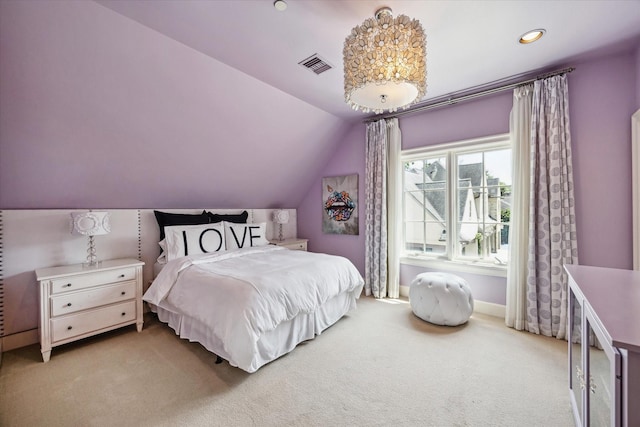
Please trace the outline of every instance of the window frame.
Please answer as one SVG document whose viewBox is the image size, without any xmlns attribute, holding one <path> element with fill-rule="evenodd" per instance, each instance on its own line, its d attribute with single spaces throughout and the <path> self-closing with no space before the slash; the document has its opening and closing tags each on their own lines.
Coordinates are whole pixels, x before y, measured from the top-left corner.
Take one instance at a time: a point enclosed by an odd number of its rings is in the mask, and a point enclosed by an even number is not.
<svg viewBox="0 0 640 427">
<path fill-rule="evenodd" d="M 400 245 L 400 263 L 430 268 L 455 269 L 457 271 L 506 277 L 507 264 L 492 263 L 488 260 L 468 259 L 457 255 L 460 243 L 457 238 L 447 238 L 444 254 L 412 253 L 406 250 L 405 237 L 405 218 L 404 163 L 428 158 L 445 157 L 447 163 L 446 174 L 447 172 L 445 214 L 447 225 L 447 230 L 457 229 L 457 217 L 458 195 L 456 178 L 458 174 L 457 157 L 461 155 L 503 149 L 513 149 L 510 134 L 506 133 L 491 136 L 416 148 L 401 151 L 398 157 L 399 165 L 397 169 L 401 175 L 398 178 L 402 184 L 399 189 L 401 202 L 400 211 L 398 217 L 402 220 L 401 235 L 396 237 Z M 516 171 L 512 170 L 512 177 Z"/>
</svg>

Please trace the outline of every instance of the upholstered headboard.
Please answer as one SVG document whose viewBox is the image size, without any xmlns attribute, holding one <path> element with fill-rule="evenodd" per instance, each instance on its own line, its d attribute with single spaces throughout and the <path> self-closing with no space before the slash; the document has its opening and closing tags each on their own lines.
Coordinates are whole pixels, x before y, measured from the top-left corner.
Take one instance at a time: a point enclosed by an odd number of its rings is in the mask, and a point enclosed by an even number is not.
<svg viewBox="0 0 640 427">
<path fill-rule="evenodd" d="M 87 211 L 87 209 L 75 210 L 0 210 L 0 351 L 3 338 L 27 332 L 37 338 L 38 316 L 37 285 L 34 270 L 39 268 L 80 263 L 86 260 L 87 237 L 70 234 L 70 213 L 76 211 Z M 152 279 L 154 263 L 160 253 L 159 240 L 159 230 L 153 209 L 100 209 L 110 212 L 111 230 L 109 234 L 94 237 L 98 259 L 135 258 L 144 261 L 143 277 L 145 291 Z M 247 209 L 249 223 L 265 222 L 267 238 L 273 241 L 278 235 L 277 225 L 272 222 L 273 209 Z M 204 210 L 220 214 L 238 214 L 246 209 L 204 209 L 156 209 L 165 212 L 195 214 Z M 283 238 L 296 237 L 297 221 L 295 209 L 288 209 L 290 216 L 289 222 L 283 225 Z M 4 345 L 4 351 L 10 349 L 11 345 Z"/>
</svg>

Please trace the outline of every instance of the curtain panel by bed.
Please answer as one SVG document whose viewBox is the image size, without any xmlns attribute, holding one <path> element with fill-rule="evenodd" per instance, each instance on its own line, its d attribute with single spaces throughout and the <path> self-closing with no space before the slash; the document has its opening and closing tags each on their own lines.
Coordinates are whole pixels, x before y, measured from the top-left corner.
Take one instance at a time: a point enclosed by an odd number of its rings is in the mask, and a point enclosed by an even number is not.
<svg viewBox="0 0 640 427">
<path fill-rule="evenodd" d="M 398 160 L 401 144 L 401 135 L 397 118 L 367 123 L 365 163 L 366 182 L 365 213 L 365 294 L 380 298 L 390 297 L 395 298 L 399 297 L 399 272 L 398 258 L 399 220 L 398 199 L 401 193 L 398 189 L 400 184 L 397 176 Z"/>
<path fill-rule="evenodd" d="M 566 337 L 567 317 L 567 278 L 562 264 L 573 264 L 578 262 L 570 132 L 567 75 L 557 75 L 534 83 L 531 123 L 531 160 L 529 228 L 529 255 L 527 281 L 527 331 L 561 339 Z"/>
</svg>

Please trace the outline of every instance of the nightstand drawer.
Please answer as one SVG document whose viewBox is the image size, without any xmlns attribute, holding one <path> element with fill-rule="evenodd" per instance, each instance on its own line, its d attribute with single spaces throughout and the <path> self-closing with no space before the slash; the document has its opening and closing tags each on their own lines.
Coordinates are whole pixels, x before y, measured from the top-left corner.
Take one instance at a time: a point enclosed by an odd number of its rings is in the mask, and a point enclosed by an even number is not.
<svg viewBox="0 0 640 427">
<path fill-rule="evenodd" d="M 56 278 L 51 280 L 51 294 L 55 294 L 65 292 L 81 289 L 98 285 L 131 280 L 135 280 L 136 276 L 136 268 L 123 268 L 121 269 L 116 269 L 103 271 L 91 272 L 70 276 L 63 278 Z"/>
<path fill-rule="evenodd" d="M 294 250 L 299 250 L 306 251 L 307 249 L 307 242 L 305 241 L 301 242 L 298 242 L 290 244 L 285 245 L 283 245 L 289 249 Z"/>
<path fill-rule="evenodd" d="M 129 281 L 119 284 L 102 286 L 95 289 L 91 288 L 77 292 L 60 294 L 51 298 L 51 316 L 56 316 L 73 313 L 79 311 L 95 307 L 132 299 L 136 296 L 136 281 Z"/>
<path fill-rule="evenodd" d="M 274 240 L 269 243 L 290 249 L 291 250 L 296 250 L 307 251 L 307 245 L 308 239 L 294 238 L 289 239 L 281 240 Z"/>
<path fill-rule="evenodd" d="M 136 305 L 135 301 L 129 301 L 123 303 L 72 315 L 51 319 L 51 324 L 52 342 L 56 342 L 101 329 L 136 319 Z"/>
</svg>

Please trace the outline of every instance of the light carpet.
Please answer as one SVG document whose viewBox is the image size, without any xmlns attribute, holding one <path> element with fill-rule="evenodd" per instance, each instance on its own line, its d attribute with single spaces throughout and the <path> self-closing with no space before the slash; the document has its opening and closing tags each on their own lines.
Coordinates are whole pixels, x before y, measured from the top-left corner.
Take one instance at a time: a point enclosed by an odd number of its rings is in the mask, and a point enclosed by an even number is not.
<svg viewBox="0 0 640 427">
<path fill-rule="evenodd" d="M 214 364 L 215 357 L 198 344 L 179 339 L 169 327 L 148 314 L 141 334 L 132 326 L 53 349 L 50 362 L 43 364 L 38 345 L 6 352 L 0 370 L 0 426 L 419 426 L 573 426 L 567 386 L 567 342 L 509 329 L 497 318 L 475 313 L 466 325 L 455 328 L 431 325 L 415 317 L 406 300 L 383 301 L 362 297 L 357 308 L 315 339 L 300 345 L 291 353 L 249 374 L 226 363 Z"/>
</svg>

